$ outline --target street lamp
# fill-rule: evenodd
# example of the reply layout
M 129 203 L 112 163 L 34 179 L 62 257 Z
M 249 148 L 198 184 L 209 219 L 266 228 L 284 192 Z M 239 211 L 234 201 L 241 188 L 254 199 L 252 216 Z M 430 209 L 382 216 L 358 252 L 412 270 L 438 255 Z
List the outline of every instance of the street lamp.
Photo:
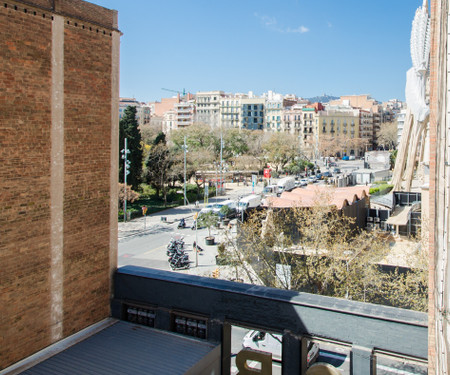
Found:
M 186 136 L 184 136 L 184 143 L 182 147 L 184 151 L 184 205 L 186 206 L 187 201 L 186 192 L 186 153 L 188 152 L 188 148 L 186 144 Z
M 127 147 L 127 138 L 125 138 L 124 141 L 124 149 L 121 150 L 122 155 L 121 157 L 124 161 L 124 213 L 124 222 L 126 222 L 127 196 L 127 176 L 130 172 L 129 170 L 130 166 L 130 162 L 127 160 L 127 156 L 130 152 L 130 151 Z

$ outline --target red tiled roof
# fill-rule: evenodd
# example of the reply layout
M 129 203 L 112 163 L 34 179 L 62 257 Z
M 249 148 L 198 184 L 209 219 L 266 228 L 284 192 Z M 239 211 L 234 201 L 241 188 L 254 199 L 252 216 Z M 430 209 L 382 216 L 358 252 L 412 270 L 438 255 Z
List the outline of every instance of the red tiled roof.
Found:
M 282 208 L 289 207 L 310 207 L 318 204 L 321 205 L 333 205 L 340 209 L 346 205 L 352 204 L 355 200 L 359 200 L 369 195 L 369 187 L 365 186 L 357 186 L 337 188 L 326 186 L 319 186 L 309 185 L 304 188 L 297 188 L 290 192 L 283 192 L 280 197 L 267 197 L 265 201 L 265 206 Z

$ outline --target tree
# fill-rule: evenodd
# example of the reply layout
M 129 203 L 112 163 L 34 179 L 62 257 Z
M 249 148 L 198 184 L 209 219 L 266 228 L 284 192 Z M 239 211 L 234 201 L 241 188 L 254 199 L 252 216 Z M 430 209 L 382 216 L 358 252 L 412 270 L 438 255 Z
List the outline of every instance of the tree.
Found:
M 341 142 L 341 138 L 337 136 L 324 135 L 320 135 L 319 140 L 319 151 L 322 156 L 329 157 L 333 157 L 337 155 L 339 153 L 343 151 L 343 146 Z
M 291 174 L 298 174 L 302 172 L 305 172 L 305 168 L 306 169 L 312 170 L 314 168 L 314 164 L 306 160 L 300 159 L 296 159 L 291 162 L 287 167 L 287 171 Z
M 131 189 L 131 188 L 128 184 L 125 190 L 125 184 L 123 184 L 119 183 L 119 193 L 118 191 L 119 207 L 123 205 L 125 197 L 125 192 L 127 201 L 132 203 L 138 199 L 139 199 L 140 195 L 140 194 Z
M 282 170 L 287 163 L 294 159 L 298 152 L 298 146 L 296 138 L 292 137 L 292 135 L 285 133 L 273 133 L 270 138 L 263 146 L 263 148 L 266 153 L 268 162 L 273 165 L 276 170 L 278 171 Z
M 265 167 L 267 163 L 267 159 L 262 151 L 265 143 L 269 140 L 270 134 L 264 132 L 260 130 L 255 130 L 248 133 L 247 134 L 248 154 L 256 160 L 259 165 L 259 169 L 261 170 Z
M 205 227 L 208 229 L 209 237 L 211 237 L 211 228 L 215 226 L 217 224 L 218 220 L 218 216 L 215 212 L 211 211 L 209 211 L 198 216 L 197 221 L 197 226 L 200 227 Z
M 352 219 L 342 215 L 340 211 L 327 204 L 328 198 L 321 197 L 310 207 L 295 207 L 287 209 L 254 212 L 240 227 L 237 238 L 227 235 L 225 242 L 228 263 L 234 264 L 241 278 L 245 278 L 251 283 L 284 288 L 290 288 L 301 291 L 367 302 L 389 304 L 401 307 L 421 309 L 426 305 L 426 277 L 418 278 L 418 272 L 404 274 L 400 277 L 384 272 L 379 265 L 389 251 L 388 241 L 377 231 L 367 231 L 356 228 Z M 411 302 L 420 299 L 421 303 Z
M 217 136 L 213 133 L 211 128 L 207 125 L 199 123 L 194 123 L 194 124 L 184 129 L 181 129 L 171 132 L 170 136 L 170 140 L 179 148 L 183 147 L 184 141 L 184 137 L 186 137 L 186 142 L 188 146 L 189 152 L 192 152 L 202 150 L 207 150 L 211 151 L 215 150 L 220 143 Z
M 224 143 L 223 154 L 223 159 L 228 160 L 239 155 L 243 155 L 248 152 L 249 148 L 247 142 L 247 131 L 241 131 L 238 129 L 225 129 L 223 136 Z
M 124 139 L 127 138 L 127 146 L 130 152 L 127 157 L 130 162 L 129 174 L 127 177 L 127 183 L 131 185 L 134 190 L 138 189 L 141 182 L 142 169 L 143 153 L 141 141 L 141 136 L 136 117 L 136 108 L 132 106 L 128 106 L 125 110 L 122 118 L 119 123 L 119 148 L 121 151 L 124 147 Z M 119 158 L 119 182 L 124 182 L 124 163 L 122 158 Z
M 146 160 L 145 163 L 146 168 L 145 175 L 147 182 L 155 188 L 158 197 L 161 191 L 162 191 L 165 206 L 167 202 L 167 186 L 166 188 L 168 173 L 173 163 L 173 159 L 166 142 L 164 133 L 161 132 L 155 139 L 152 145 Z
M 386 148 L 390 150 L 394 150 L 396 148 L 398 136 L 397 133 L 397 122 L 392 122 L 382 123 L 378 132 L 377 137 L 377 144 Z

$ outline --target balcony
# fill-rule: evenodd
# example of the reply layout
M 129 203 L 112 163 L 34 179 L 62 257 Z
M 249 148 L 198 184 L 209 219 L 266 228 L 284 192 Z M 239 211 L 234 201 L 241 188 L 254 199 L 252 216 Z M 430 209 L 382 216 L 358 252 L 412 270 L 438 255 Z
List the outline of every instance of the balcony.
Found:
M 116 271 L 114 278 L 114 295 L 111 305 L 114 318 L 195 337 L 202 342 L 220 345 L 221 374 L 229 374 L 231 361 L 231 325 L 281 333 L 282 340 L 282 374 L 307 374 L 306 340 L 325 340 L 346 345 L 349 351 L 350 374 L 376 374 L 384 357 L 407 358 L 426 364 L 427 354 L 427 315 L 423 313 L 377 305 L 246 284 L 132 266 L 125 266 Z

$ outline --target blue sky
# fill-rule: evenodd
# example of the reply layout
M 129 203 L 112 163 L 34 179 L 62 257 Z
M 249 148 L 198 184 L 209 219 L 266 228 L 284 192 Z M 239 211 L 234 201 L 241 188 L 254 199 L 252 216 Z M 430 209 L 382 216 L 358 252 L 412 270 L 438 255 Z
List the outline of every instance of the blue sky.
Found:
M 396 98 L 404 100 L 406 72 L 411 66 L 409 47 L 411 25 L 416 9 L 422 4 L 422 0 L 226 0 L 167 0 L 163 1 L 145 0 L 90 0 L 96 4 L 119 11 L 119 27 L 123 34 L 121 38 L 121 66 L 120 95 L 144 101 L 154 101 L 172 94 L 160 88 L 192 92 L 218 90 L 235 93 L 252 91 L 258 95 L 270 90 L 284 94 L 292 93 L 302 97 L 310 97 L 324 94 L 335 95 L 368 94 L 380 101 Z

